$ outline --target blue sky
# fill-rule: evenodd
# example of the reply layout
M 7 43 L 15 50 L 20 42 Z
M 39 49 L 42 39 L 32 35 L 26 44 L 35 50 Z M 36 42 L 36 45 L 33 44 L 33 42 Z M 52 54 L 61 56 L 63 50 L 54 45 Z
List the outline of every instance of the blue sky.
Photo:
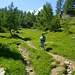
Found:
M 18 7 L 19 10 L 27 11 L 31 10 L 35 10 L 36 11 L 41 8 L 45 3 L 46 5 L 46 1 L 47 2 L 51 3 L 52 8 L 55 15 L 56 5 L 57 0 L 0 0 L 0 8 L 4 8 L 6 6 L 7 8 L 9 4 L 10 6 L 11 2 L 13 2 L 15 7 Z

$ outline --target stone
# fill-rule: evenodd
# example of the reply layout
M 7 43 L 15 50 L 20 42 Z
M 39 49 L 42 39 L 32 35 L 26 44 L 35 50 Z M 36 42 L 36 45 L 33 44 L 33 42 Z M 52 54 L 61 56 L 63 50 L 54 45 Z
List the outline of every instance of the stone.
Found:
M 4 68 L 0 68 L 0 75 L 4 75 L 5 73 Z
M 66 61 L 64 63 L 68 65 L 70 65 L 70 62 Z

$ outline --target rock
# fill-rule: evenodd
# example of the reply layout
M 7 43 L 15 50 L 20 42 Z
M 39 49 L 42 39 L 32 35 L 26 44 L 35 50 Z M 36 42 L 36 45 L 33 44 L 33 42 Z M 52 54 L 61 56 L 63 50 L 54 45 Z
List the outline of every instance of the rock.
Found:
M 71 71 L 69 70 L 71 69 L 67 69 L 67 72 Z
M 0 75 L 4 75 L 5 73 L 4 68 L 0 68 Z
M 72 71 L 67 72 L 70 74 L 72 74 Z
M 70 62 L 66 61 L 64 63 L 68 65 L 70 65 Z

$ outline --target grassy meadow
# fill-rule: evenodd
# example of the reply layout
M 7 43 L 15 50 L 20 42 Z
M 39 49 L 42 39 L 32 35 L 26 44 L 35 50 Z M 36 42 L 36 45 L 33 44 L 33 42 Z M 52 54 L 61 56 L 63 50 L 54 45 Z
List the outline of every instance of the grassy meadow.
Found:
M 56 33 L 52 32 L 45 32 L 46 39 L 45 46 L 45 50 L 53 53 L 59 54 L 67 58 L 75 61 L 74 56 L 75 58 L 75 44 L 74 46 L 75 40 L 75 34 L 68 34 L 64 32 L 54 32 Z M 25 34 L 19 34 L 19 36 L 23 36 L 23 38 L 29 39 L 33 44 L 36 48 L 40 50 L 41 49 L 40 46 L 40 36 L 42 32 L 42 31 L 37 30 L 33 29 L 24 29 L 19 32 L 23 33 Z
M 0 33 L 0 67 L 4 67 L 5 71 L 6 71 L 6 75 L 26 75 L 25 66 L 23 62 L 23 58 L 19 51 L 18 52 L 17 43 L 21 43 L 21 45 L 27 48 L 27 50 L 31 51 L 30 52 L 29 57 L 30 55 L 30 61 L 33 66 L 36 73 L 36 75 L 49 75 L 54 65 L 51 65 L 51 62 L 55 61 L 57 62 L 56 60 L 51 57 L 51 56 L 46 53 L 46 52 L 50 52 L 61 55 L 71 60 L 75 61 L 75 44 L 74 46 L 75 40 L 75 36 L 74 32 L 73 34 L 68 34 L 64 32 L 48 32 L 50 31 L 44 32 L 46 37 L 45 48 L 45 50 L 43 51 L 41 50 L 40 45 L 40 36 L 42 32 L 43 31 L 41 31 L 34 29 L 22 29 L 18 31 L 20 32 L 15 34 L 18 36 L 14 37 L 10 37 L 10 34 L 8 33 Z M 38 49 L 34 49 L 28 46 L 24 41 L 25 40 L 27 40 L 32 42 L 32 44 Z M 73 30 L 73 33 L 75 28 L 74 25 L 71 29 L 72 32 Z M 58 67 L 58 62 L 55 66 L 57 65 Z

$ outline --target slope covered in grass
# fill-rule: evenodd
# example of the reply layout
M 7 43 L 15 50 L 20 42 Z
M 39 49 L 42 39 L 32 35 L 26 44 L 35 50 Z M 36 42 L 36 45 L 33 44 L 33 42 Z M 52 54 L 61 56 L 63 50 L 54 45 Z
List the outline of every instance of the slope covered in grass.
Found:
M 75 34 L 74 33 L 72 34 L 68 34 L 64 32 L 54 32 L 56 33 L 52 32 L 45 32 L 46 34 L 45 33 L 46 39 L 45 46 L 45 50 L 49 51 L 53 53 L 56 53 L 66 57 L 67 58 L 68 58 L 75 61 L 74 56 L 75 58 L 75 44 L 74 46 L 75 40 Z M 30 40 L 37 49 L 41 49 L 40 46 L 40 36 L 42 32 L 42 31 L 37 30 L 33 29 L 24 29 L 19 31 L 23 33 L 18 35 L 21 36 L 22 36 L 22 37 Z

